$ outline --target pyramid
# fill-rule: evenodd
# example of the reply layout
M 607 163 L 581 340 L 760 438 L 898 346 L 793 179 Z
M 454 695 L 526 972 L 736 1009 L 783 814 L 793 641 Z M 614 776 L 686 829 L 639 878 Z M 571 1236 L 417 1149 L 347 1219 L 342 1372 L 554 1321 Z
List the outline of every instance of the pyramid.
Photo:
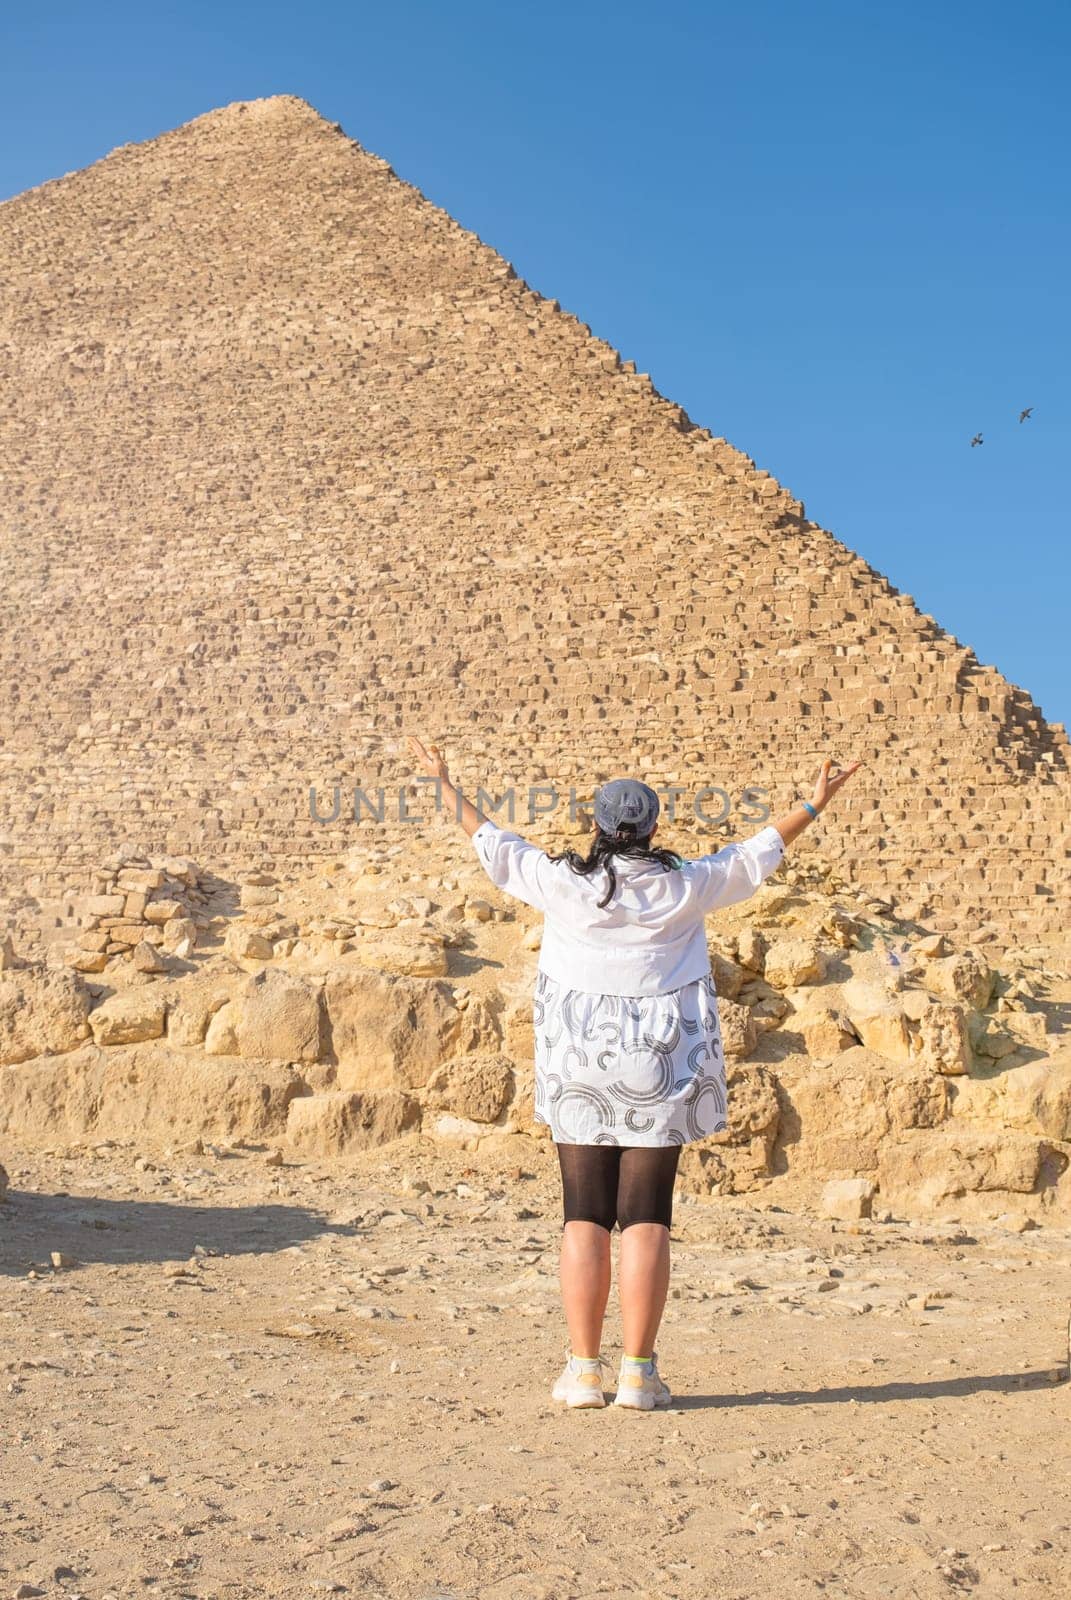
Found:
M 462 784 L 495 792 L 551 783 L 562 797 L 626 770 L 683 792 L 669 835 L 679 848 L 713 848 L 760 825 L 745 789 L 776 814 L 810 791 L 822 755 L 868 763 L 793 853 L 801 863 L 818 851 L 848 886 L 942 925 L 1016 939 L 1060 929 L 1069 886 L 1069 738 L 1034 703 L 826 530 L 766 470 L 695 423 L 587 326 L 524 283 L 508 263 L 298 97 L 230 104 L 0 205 L 0 413 L 3 443 L 0 914 L 60 923 L 103 855 L 122 841 L 206 859 L 219 873 L 265 863 L 283 875 L 307 872 L 363 837 L 403 846 L 424 832 L 402 821 L 396 795 L 413 771 L 402 734 L 419 730 L 442 743 Z M 694 816 L 687 798 L 708 785 L 725 790 L 732 808 L 720 823 Z M 564 807 L 515 826 L 546 843 L 569 831 Z M 346 817 L 353 791 L 382 787 L 385 819 Z M 330 825 L 311 815 L 310 790 L 325 809 L 337 784 L 344 810 Z M 464 838 L 432 823 L 458 859 Z

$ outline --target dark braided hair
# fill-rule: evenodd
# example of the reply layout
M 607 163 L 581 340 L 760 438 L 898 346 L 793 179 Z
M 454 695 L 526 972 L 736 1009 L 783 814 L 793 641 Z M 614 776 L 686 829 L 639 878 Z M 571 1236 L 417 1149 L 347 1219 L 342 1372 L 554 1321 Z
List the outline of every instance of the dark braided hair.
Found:
M 600 909 L 606 907 L 616 892 L 617 880 L 613 865 L 613 857 L 620 856 L 632 859 L 652 860 L 661 864 L 664 870 L 680 869 L 684 859 L 674 852 L 662 847 L 650 847 L 650 834 L 635 837 L 635 824 L 625 822 L 611 835 L 596 827 L 595 838 L 587 856 L 583 857 L 575 850 L 569 849 L 558 855 L 549 855 L 550 860 L 566 860 L 574 872 L 586 876 L 605 866 L 609 881 L 606 896 L 597 903 Z

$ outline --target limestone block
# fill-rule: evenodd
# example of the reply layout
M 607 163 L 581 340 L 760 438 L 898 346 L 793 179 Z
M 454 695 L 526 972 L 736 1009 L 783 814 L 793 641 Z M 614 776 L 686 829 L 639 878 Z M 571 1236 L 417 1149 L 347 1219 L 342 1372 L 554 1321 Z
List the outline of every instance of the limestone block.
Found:
M 718 1007 L 724 1057 L 728 1060 L 743 1060 L 754 1050 L 759 1034 L 759 1028 L 751 1008 L 724 998 L 719 998 Z
M 854 1220 L 870 1217 L 876 1186 L 872 1180 L 861 1177 L 830 1179 L 823 1188 L 819 1208 L 822 1215 L 826 1217 L 847 1220 Z
M 392 939 L 372 938 L 363 940 L 354 948 L 353 955 L 362 966 L 379 971 L 401 975 L 433 977 L 445 976 L 448 970 L 448 958 L 443 944 L 430 939 L 407 939 L 399 937 Z
M 864 925 L 860 919 L 853 916 L 842 908 L 834 906 L 822 923 L 822 929 L 840 948 L 849 949 L 858 947 L 862 937 Z
M 420 1122 L 420 1105 L 414 1097 L 396 1090 L 333 1091 L 293 1097 L 289 1102 L 286 1132 L 288 1142 L 295 1149 L 307 1155 L 330 1156 L 385 1143 L 417 1127 Z
M 300 978 L 274 968 L 265 968 L 243 981 L 232 1002 L 233 1022 L 238 1054 L 245 1058 L 274 1059 L 295 1062 L 318 1060 L 323 1052 L 321 996 L 319 990 Z
M 165 873 L 159 869 L 126 867 L 118 873 L 115 880 L 117 889 L 126 892 L 139 892 L 147 895 L 153 891 L 163 887 L 166 881 Z
M 93 974 L 104 971 L 108 963 L 108 956 L 107 949 L 98 951 L 84 950 L 72 957 L 69 964 L 76 972 Z
M 236 960 L 267 960 L 272 958 L 274 951 L 272 940 L 250 928 L 235 924 L 228 928 L 224 941 L 224 953 Z
M 200 1136 L 259 1138 L 284 1132 L 287 1102 L 304 1087 L 299 1076 L 279 1063 L 210 1059 L 197 1052 L 183 1052 L 156 1042 L 102 1049 L 90 1043 L 62 1057 L 44 1056 L 0 1069 L 0 1133 L 33 1149 L 87 1137 L 128 1138 L 135 1132 L 140 1141 L 163 1143 Z
M 792 988 L 820 981 L 824 971 L 822 953 L 813 941 L 805 939 L 777 939 L 766 952 L 764 966 L 764 975 L 768 983 L 779 989 Z
M 915 1054 L 921 1062 L 944 1074 L 957 1075 L 968 1072 L 972 1059 L 968 1013 L 964 1005 L 934 1004 L 925 1011 L 918 1023 L 913 1045 Z
M 52 969 L 36 964 L 0 973 L 0 1064 L 17 1063 L 45 1053 L 60 1054 L 74 1049 L 89 1036 L 90 996 L 77 972 L 61 969 Z
M 151 900 L 146 904 L 144 914 L 146 920 L 152 923 L 164 923 L 182 914 L 183 908 L 178 900 L 170 899 Z
M 242 909 L 254 908 L 275 905 L 279 898 L 279 892 L 276 886 L 246 883 L 242 886 L 240 894 L 240 905 Z
M 922 983 L 933 992 L 947 999 L 963 1002 L 977 1009 L 982 1009 L 990 1002 L 996 976 L 982 956 L 973 951 L 966 951 L 959 954 L 931 960 L 923 964 L 920 975 Z
M 730 959 L 717 950 L 711 949 L 709 953 L 715 989 L 718 996 L 734 1000 L 738 997 L 741 989 L 751 975 L 745 968 Z
M 907 1020 L 900 999 L 889 995 L 883 987 L 861 978 L 852 978 L 841 986 L 841 1002 L 851 1024 L 865 1047 L 893 1061 L 906 1062 L 911 1059 L 911 1040 Z
M 483 1003 L 467 991 L 441 979 L 397 976 L 337 967 L 328 971 L 324 990 L 330 1045 L 337 1063 L 340 1089 L 423 1088 L 434 1070 L 455 1055 L 494 1052 L 500 1041 L 498 1026 Z
M 223 971 L 192 974 L 169 985 L 168 994 L 167 1038 L 175 1046 L 195 1047 L 204 1043 L 211 1019 L 229 1002 L 243 978 L 238 968 L 230 968 Z M 214 1054 L 237 1054 L 235 1039 L 230 1049 L 209 1051 Z
M 860 1043 L 846 1014 L 838 1009 L 830 1007 L 823 1007 L 810 1012 L 802 1030 L 808 1056 L 813 1058 L 831 1056 L 843 1050 L 850 1049 Z
M 204 1037 L 204 1049 L 206 1054 L 213 1056 L 230 1056 L 239 1054 L 236 1007 L 229 1000 L 213 1013 L 208 1021 Z
M 971 1045 L 976 1057 L 991 1062 L 999 1061 L 1012 1054 L 1020 1047 L 1020 1041 L 999 1025 L 990 1016 L 972 1011 L 968 1016 Z
M 951 1123 L 938 1130 L 917 1133 L 882 1145 L 877 1165 L 878 1181 L 884 1199 L 894 1205 L 900 1200 L 930 1202 L 982 1191 L 1007 1191 L 1028 1195 L 1036 1188 L 1047 1143 L 1028 1134 L 1012 1130 L 989 1130 Z
M 86 914 L 91 917 L 121 917 L 125 911 L 125 894 L 103 894 L 88 897 L 85 903 Z
M 749 927 L 741 931 L 737 937 L 736 944 L 738 960 L 741 966 L 753 973 L 762 973 L 768 944 L 766 936 L 758 929 Z
M 427 1086 L 430 1103 L 478 1123 L 492 1123 L 498 1120 L 514 1094 L 514 1064 L 503 1054 L 460 1057 L 445 1064 L 432 1074 Z
M 933 1127 L 943 1122 L 950 1112 L 948 1080 L 917 1064 L 907 1065 L 891 1062 L 859 1045 L 808 1071 L 783 1089 L 793 1113 L 784 1122 L 783 1150 L 792 1170 L 862 1174 L 873 1172 L 885 1141 L 898 1139 L 906 1129 Z
M 167 963 L 161 956 L 154 945 L 146 940 L 142 940 L 134 948 L 132 954 L 132 962 L 135 968 L 139 971 L 152 974 L 165 972 L 167 968 Z
M 435 1117 L 431 1125 L 431 1130 L 436 1139 L 448 1144 L 467 1149 L 476 1149 L 481 1140 L 487 1138 L 491 1131 L 487 1124 L 448 1113 L 442 1113 Z
M 188 917 L 177 917 L 164 924 L 162 942 L 165 949 L 174 953 L 179 953 L 178 947 L 183 944 L 188 944 L 191 952 L 196 945 L 198 932 L 197 926 L 193 919 Z
M 166 999 L 164 992 L 156 985 L 113 994 L 106 999 L 90 1014 L 89 1020 L 94 1040 L 97 1044 L 106 1046 L 132 1044 L 161 1037 L 165 1031 Z
M 961 1116 L 973 1123 L 991 1123 L 994 1128 L 1008 1128 L 1060 1141 L 1071 1141 L 1071 1048 L 1045 1059 L 1031 1061 L 990 1076 L 956 1080 L 954 1109 L 957 1119 Z

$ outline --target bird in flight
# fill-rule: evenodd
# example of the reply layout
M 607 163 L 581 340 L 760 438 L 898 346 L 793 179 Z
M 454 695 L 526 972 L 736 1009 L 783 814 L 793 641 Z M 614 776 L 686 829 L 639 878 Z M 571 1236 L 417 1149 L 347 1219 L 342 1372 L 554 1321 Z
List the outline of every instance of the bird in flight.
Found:
M 1019 415 L 1019 423 L 1021 424 L 1031 416 L 1033 407 L 1029 407 L 1022 410 Z
M 977 433 L 970 441 L 971 447 L 975 447 L 981 445 L 983 442 L 983 437 L 981 433 Z

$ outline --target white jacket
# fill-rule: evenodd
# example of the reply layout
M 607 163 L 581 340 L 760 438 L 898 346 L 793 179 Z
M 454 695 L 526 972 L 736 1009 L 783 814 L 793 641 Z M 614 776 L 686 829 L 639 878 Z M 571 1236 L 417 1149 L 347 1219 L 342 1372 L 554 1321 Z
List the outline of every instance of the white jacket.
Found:
M 492 883 L 545 915 L 538 968 L 570 989 L 606 994 L 647 995 L 673 991 L 712 971 L 703 920 L 714 910 L 746 900 L 782 861 L 785 841 L 771 823 L 747 839 L 727 845 L 713 854 L 685 861 L 681 869 L 666 870 L 657 862 L 614 857 L 617 888 L 606 909 L 598 909 L 609 882 L 603 869 L 586 876 L 575 873 L 566 861 L 552 861 L 545 851 L 486 818 L 470 839 Z

